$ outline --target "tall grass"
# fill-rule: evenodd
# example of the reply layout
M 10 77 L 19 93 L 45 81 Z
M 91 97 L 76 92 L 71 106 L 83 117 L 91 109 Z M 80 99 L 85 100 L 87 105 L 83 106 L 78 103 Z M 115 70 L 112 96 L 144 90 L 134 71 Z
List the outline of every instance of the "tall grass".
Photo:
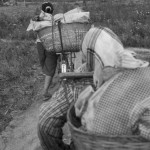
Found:
M 36 83 L 39 82 L 34 79 L 35 75 L 35 71 L 32 66 L 38 64 L 37 51 L 36 53 L 35 45 L 33 42 L 27 41 L 18 41 L 20 40 L 12 41 L 7 41 L 7 40 L 4 42 L 0 42 L 0 94 L 0 132 L 6 127 L 9 122 L 13 117 L 12 112 L 17 111 L 24 110 L 26 109 L 33 103 L 34 97 L 37 93 L 37 88 Z
M 91 16 L 91 20 L 94 24 L 103 26 L 108 27 L 114 31 L 121 39 L 123 43 L 125 46 L 142 47 L 150 47 L 150 3 L 137 4 L 133 3 L 129 3 L 129 5 L 127 5 L 120 3 L 119 2 L 114 4 L 111 0 L 106 2 L 96 1 L 87 1 L 87 4 L 85 8 L 83 8 L 87 11 L 90 11 Z M 34 33 L 32 32 L 27 33 L 26 30 L 27 27 L 31 18 L 35 15 L 39 14 L 40 10 L 38 6 L 32 6 L 34 7 L 29 7 L 29 9 L 33 9 L 35 10 L 34 15 L 32 12 L 31 14 L 21 13 L 18 15 L 14 17 L 3 14 L 0 15 L 0 38 L 7 38 L 21 40 L 35 40 L 36 37 Z M 73 4 L 69 4 L 63 1 L 55 4 L 54 5 L 55 10 L 54 13 L 63 13 L 73 8 Z
M 26 13 L 23 12 L 19 14 L 14 16 L 6 15 L 8 14 L 2 13 L 0 15 L 0 38 L 14 39 L 21 40 L 34 40 L 35 38 L 35 34 L 32 32 L 29 33 L 27 32 L 26 31 L 28 25 L 32 16 L 26 14 Z
M 33 64 L 37 63 L 38 59 L 37 58 L 37 54 L 35 50 L 35 45 L 34 47 L 33 43 L 26 41 L 6 41 L 5 43 L 3 42 L 0 43 L 0 67 L 0 72 L 4 74 L 6 79 L 10 81 L 13 79 L 20 78 L 24 76 L 28 76 L 29 77 L 31 75 L 30 70 Z
M 86 10 L 89 10 L 91 13 L 91 21 L 97 25 L 108 27 L 114 31 L 121 39 L 123 43 L 125 46 L 142 47 L 146 47 L 150 48 L 150 41 L 149 43 L 150 37 L 150 3 L 137 4 L 131 3 L 128 5 L 118 3 L 114 4 L 110 2 L 105 3 L 101 3 L 97 0 L 96 3 L 97 4 L 91 3 L 91 5 L 87 5 Z
M 34 6 L 32 10 L 30 6 L 28 11 L 24 11 L 24 8 L 20 8 L 20 6 L 16 7 L 11 7 L 13 8 L 8 7 L 9 14 L 7 10 L 0 14 L 0 132 L 5 128 L 13 117 L 13 112 L 17 111 L 21 111 L 27 109 L 33 102 L 38 92 L 39 87 L 39 83 L 43 81 L 43 76 L 39 81 L 37 72 L 39 64 L 38 58 L 35 41 L 36 37 L 35 32 L 26 32 L 29 23 L 31 18 L 39 11 L 38 7 Z M 11 9 L 15 10 L 11 15 Z

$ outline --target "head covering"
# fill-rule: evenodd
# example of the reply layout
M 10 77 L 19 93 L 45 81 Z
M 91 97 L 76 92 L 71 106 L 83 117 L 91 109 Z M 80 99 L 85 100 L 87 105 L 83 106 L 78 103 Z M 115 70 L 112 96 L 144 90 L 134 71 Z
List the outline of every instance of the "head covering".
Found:
M 42 11 L 47 13 L 52 14 L 54 9 L 52 4 L 49 2 L 44 2 L 42 5 Z
M 102 27 L 96 28 L 98 27 L 93 27 L 87 32 L 83 40 L 82 47 L 83 56 L 82 59 L 87 62 L 88 70 L 90 71 L 94 71 L 93 77 L 94 83 L 97 88 L 100 87 L 103 82 L 103 68 L 108 67 L 118 68 L 123 69 L 133 69 L 143 67 L 147 67 L 149 64 L 149 62 L 135 58 L 136 53 L 133 52 L 128 50 L 128 51 L 124 49 L 123 45 L 118 37 L 114 32 L 107 28 Z
M 133 56 L 137 55 L 131 51 L 127 50 L 125 50 L 122 43 L 118 37 L 114 32 L 107 28 L 99 27 L 100 28 L 93 27 L 95 28 L 91 28 L 86 34 L 83 41 L 82 45 L 82 49 L 84 56 L 84 57 L 87 57 L 87 49 L 89 49 L 89 54 L 90 52 L 92 56 L 94 54 L 97 59 L 100 60 L 104 67 L 108 67 L 109 66 L 117 68 L 127 68 L 132 69 L 141 67 L 145 67 L 149 65 L 149 63 L 145 61 L 138 59 L 137 59 Z M 88 58 L 85 58 L 88 61 L 89 61 Z M 93 62 L 89 62 L 90 63 L 88 64 L 92 63 Z

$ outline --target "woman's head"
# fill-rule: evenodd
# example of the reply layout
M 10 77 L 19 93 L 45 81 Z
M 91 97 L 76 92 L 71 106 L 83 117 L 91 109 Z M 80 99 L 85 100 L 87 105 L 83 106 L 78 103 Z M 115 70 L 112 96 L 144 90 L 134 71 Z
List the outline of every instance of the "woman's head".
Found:
M 42 5 L 42 11 L 44 11 L 46 13 L 52 14 L 54 9 L 52 4 L 49 2 L 44 2 Z

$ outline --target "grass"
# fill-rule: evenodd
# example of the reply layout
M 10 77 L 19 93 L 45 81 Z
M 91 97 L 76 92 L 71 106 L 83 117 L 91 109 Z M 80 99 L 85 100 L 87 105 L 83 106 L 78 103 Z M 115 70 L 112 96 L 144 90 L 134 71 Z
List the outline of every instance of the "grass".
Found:
M 36 15 L 40 13 L 40 5 L 26 5 L 26 6 L 19 4 L 18 6 L 0 7 L 0 39 L 5 39 L 0 42 L 0 83 L 1 81 L 0 88 L 0 131 L 2 131 L 13 117 L 12 113 L 16 110 L 24 110 L 28 108 L 32 103 L 34 101 L 38 91 L 38 88 L 43 80 L 43 77 L 38 76 L 39 72 L 37 72 L 39 64 L 37 56 L 37 52 L 35 43 L 36 36 L 34 32 L 26 32 L 29 23 L 31 18 Z M 119 3 L 112 4 L 110 0 L 107 2 L 101 2 L 94 0 L 96 1 L 87 2 L 87 5 L 82 8 L 85 10 L 90 11 L 91 15 L 91 22 L 97 26 L 101 25 L 109 28 L 113 30 L 120 38 L 123 43 L 126 47 L 130 46 L 135 47 L 143 47 L 150 48 L 150 8 L 150 3 L 142 4 L 137 4 L 131 3 L 127 5 Z M 54 4 L 55 9 L 56 8 L 54 13 L 62 13 L 68 11 L 74 7 L 74 3 L 67 3 L 62 1 Z
M 35 47 L 33 43 L 28 41 L 8 41 L 4 42 L 0 42 L 0 72 L 0 117 L 0 130 L 1 132 L 13 117 L 11 112 L 17 111 L 21 111 L 26 109 L 31 105 L 34 100 L 34 98 L 37 93 L 37 89 L 36 84 L 40 81 L 35 80 L 35 69 L 32 67 L 37 64 L 38 64 L 38 60 L 36 50 L 35 52 Z
M 92 4 L 88 6 L 87 10 L 90 10 L 91 14 L 91 20 L 96 24 L 107 27 L 111 29 L 118 35 L 125 46 L 141 47 L 145 47 L 149 48 L 150 46 L 149 40 L 150 38 L 150 10 L 150 3 L 144 4 L 137 4 L 131 3 L 130 5 L 126 5 L 118 3 L 114 5 L 113 5 L 110 3 L 103 3 L 97 2 L 97 4 L 94 10 L 93 9 L 94 6 Z
M 108 27 L 114 31 L 120 38 L 125 46 L 144 47 L 150 47 L 150 41 L 149 43 L 150 35 L 150 2 L 145 4 L 139 4 L 129 3 L 129 5 L 122 4 L 118 3 L 112 4 L 111 1 L 110 1 L 103 3 L 100 1 L 92 1 L 87 3 L 86 7 L 84 9 L 88 11 L 90 11 L 92 23 L 103 26 Z M 27 34 L 26 29 L 29 23 L 29 21 L 35 14 L 39 14 L 40 10 L 40 5 L 28 5 L 28 7 L 24 7 L 22 4 L 18 6 L 1 8 L 0 13 L 1 13 L 0 18 L 0 32 L 3 34 L 0 34 L 0 38 L 5 38 L 23 40 L 35 40 L 35 36 L 32 32 L 28 33 Z M 67 3 L 62 1 L 57 4 L 53 5 L 57 8 L 54 13 L 60 13 L 65 12 L 73 8 L 73 4 L 71 3 Z M 5 14 L 3 13 L 6 12 Z

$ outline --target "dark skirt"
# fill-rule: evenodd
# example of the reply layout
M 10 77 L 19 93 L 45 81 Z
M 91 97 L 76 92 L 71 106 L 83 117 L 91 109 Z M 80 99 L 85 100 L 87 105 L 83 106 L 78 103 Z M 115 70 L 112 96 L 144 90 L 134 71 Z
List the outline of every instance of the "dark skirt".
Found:
M 40 63 L 42 68 L 42 70 L 44 74 L 52 77 L 54 76 L 57 65 L 57 61 L 58 57 L 56 53 L 54 53 L 46 51 L 44 47 L 41 42 L 37 42 L 37 47 L 39 58 Z

